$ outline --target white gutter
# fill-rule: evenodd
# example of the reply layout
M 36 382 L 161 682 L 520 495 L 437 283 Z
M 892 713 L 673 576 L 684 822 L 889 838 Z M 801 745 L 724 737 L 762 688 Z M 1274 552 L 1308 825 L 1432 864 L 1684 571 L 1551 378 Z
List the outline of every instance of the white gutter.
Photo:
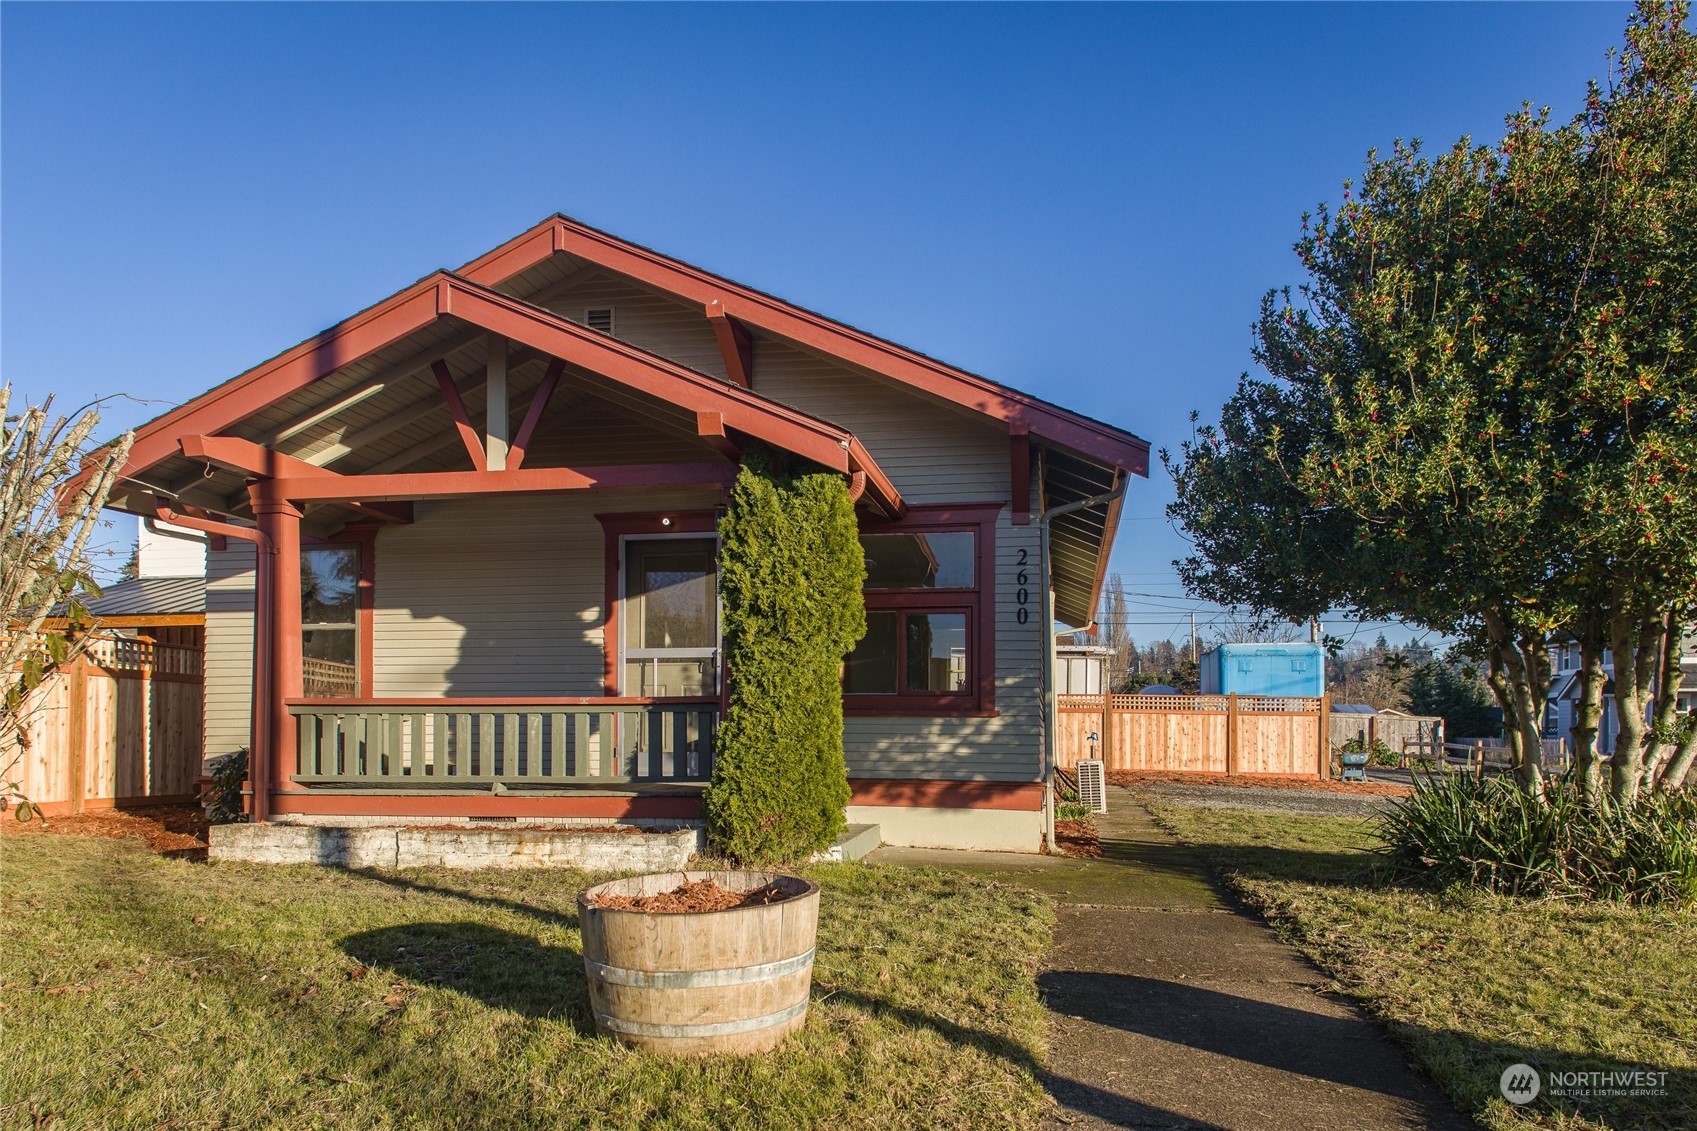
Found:
M 1114 501 L 1123 495 L 1129 484 L 1130 476 L 1121 471 L 1119 481 L 1110 492 L 1043 511 L 1037 521 L 1040 536 L 1041 618 L 1044 652 L 1041 675 L 1043 701 L 1043 764 L 1045 845 L 1050 854 L 1057 851 L 1055 836 L 1054 767 L 1055 730 L 1057 723 L 1057 698 L 1055 689 L 1056 637 L 1053 615 L 1053 600 L 1050 555 L 1050 524 L 1053 519 L 1079 510 Z M 1104 553 L 1112 548 L 1104 545 Z

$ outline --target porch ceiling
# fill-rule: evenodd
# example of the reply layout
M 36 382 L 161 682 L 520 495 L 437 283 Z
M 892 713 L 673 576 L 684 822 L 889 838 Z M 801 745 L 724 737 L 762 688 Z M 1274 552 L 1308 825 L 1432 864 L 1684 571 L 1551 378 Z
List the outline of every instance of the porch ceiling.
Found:
M 1093 622 L 1122 499 L 1112 501 L 1053 518 L 1050 529 L 1050 548 L 1055 597 L 1055 619 L 1081 629 Z M 1044 510 L 1110 493 L 1123 473 L 1082 459 L 1064 451 L 1045 449 L 1040 451 L 1043 506 Z

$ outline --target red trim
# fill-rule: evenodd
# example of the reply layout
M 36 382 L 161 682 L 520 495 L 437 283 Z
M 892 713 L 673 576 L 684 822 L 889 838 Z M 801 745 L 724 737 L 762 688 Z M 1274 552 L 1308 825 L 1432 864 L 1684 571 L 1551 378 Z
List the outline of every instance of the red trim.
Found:
M 472 707 L 603 706 L 610 707 L 656 705 L 710 705 L 718 702 L 717 697 L 612 697 L 564 696 L 560 697 L 407 698 L 387 697 L 369 697 L 318 699 L 292 698 L 285 701 L 286 705 L 312 708 L 327 707 L 346 707 L 354 709 L 379 709 L 391 707 L 423 707 L 446 711 Z
M 332 543 L 353 543 L 359 548 L 359 574 L 357 583 L 358 689 L 362 695 L 372 695 L 374 688 L 375 564 L 378 523 L 349 523 L 326 540 Z
M 190 434 L 180 437 L 179 446 L 184 457 L 217 465 L 241 474 L 263 478 L 292 477 L 340 479 L 338 474 L 241 438 Z M 414 521 L 410 504 L 390 506 L 351 501 L 349 505 L 381 521 L 406 524 Z
M 561 251 L 694 305 L 718 304 L 727 316 L 799 345 L 916 388 L 995 419 L 1027 425 L 1038 437 L 1103 462 L 1147 477 L 1150 445 L 1141 438 L 940 362 L 569 219 L 558 214 L 462 268 L 460 274 L 486 285 L 495 285 Z
M 995 543 L 997 522 L 1003 503 L 913 506 L 902 520 L 888 522 L 862 521 L 860 533 L 869 534 L 959 530 L 975 533 L 975 585 L 974 589 L 864 590 L 867 611 L 887 609 L 969 613 L 969 647 L 972 651 L 974 688 L 970 694 L 950 695 L 907 693 L 892 695 L 843 695 L 844 711 L 847 716 L 887 716 L 982 717 L 995 715 L 995 676 L 996 568 Z
M 723 415 L 715 411 L 697 411 L 696 416 L 696 430 L 698 437 L 727 459 L 735 463 L 740 463 L 742 453 L 740 446 L 729 435 L 725 426 Z
M 487 455 L 481 438 L 471 421 L 452 374 L 445 362 L 438 359 L 431 366 L 462 442 L 475 469 L 479 471 L 487 471 Z
M 720 462 L 704 463 L 627 464 L 573 468 L 534 468 L 504 471 L 433 472 L 264 480 L 253 489 L 260 497 L 281 497 L 303 502 L 319 502 L 440 499 L 465 496 L 542 494 L 578 490 L 601 490 L 664 487 L 727 487 L 735 480 L 736 466 Z
M 273 793 L 273 813 L 400 817 L 434 816 L 565 817 L 699 819 L 702 805 L 698 796 L 612 796 L 604 795 L 531 797 L 510 793 L 498 796 L 490 794 L 396 795 L 291 791 Z
M 843 473 L 851 470 L 844 446 L 852 437 L 846 430 L 675 363 L 537 308 L 459 279 L 449 279 L 450 314 L 688 411 L 721 411 L 727 425 Z
M 621 595 L 620 591 L 621 539 L 627 536 L 670 534 L 717 534 L 717 518 L 713 512 L 643 512 L 600 514 L 594 515 L 604 530 L 604 588 L 603 611 L 604 685 L 607 697 L 618 697 L 621 676 L 618 669 Z M 723 711 L 726 674 L 722 670 L 718 676 L 721 693 L 717 700 Z
M 896 779 L 851 779 L 851 804 L 881 806 L 939 808 L 990 809 L 1025 811 L 1039 811 L 1043 805 L 1043 787 L 1041 783 L 963 782 Z
M 1031 498 L 1030 475 L 1031 466 L 1029 429 L 1024 425 L 1012 425 L 1010 429 L 1010 475 L 1012 507 L 1012 521 L 1014 525 L 1028 525 L 1030 521 L 1030 504 Z M 1103 544 L 1111 546 L 1111 538 Z
M 437 273 L 344 321 L 138 429 L 125 472 L 139 470 L 178 453 L 178 438 L 186 434 L 214 433 L 261 410 L 345 366 L 407 337 L 437 321 Z
M 728 377 L 733 382 L 743 388 L 753 388 L 753 348 L 752 337 L 745 326 L 725 314 L 721 305 L 716 300 L 707 304 L 706 313 L 714 332 Z
M 557 359 L 551 359 L 543 378 L 533 395 L 528 411 L 515 439 L 509 447 L 507 470 L 520 470 L 526 451 L 534 435 L 541 418 L 549 403 L 563 372 L 564 363 Z

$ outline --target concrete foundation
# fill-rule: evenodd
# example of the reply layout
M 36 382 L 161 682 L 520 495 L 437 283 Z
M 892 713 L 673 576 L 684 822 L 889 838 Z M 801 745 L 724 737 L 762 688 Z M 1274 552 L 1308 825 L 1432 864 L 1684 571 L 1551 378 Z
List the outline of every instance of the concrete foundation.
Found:
M 849 824 L 878 825 L 883 845 L 1035 853 L 1041 852 L 1043 840 L 1043 815 L 1040 811 L 892 806 L 850 805 L 846 812 Z
M 306 863 L 345 868 L 574 868 L 587 871 L 680 871 L 703 846 L 702 830 L 695 827 L 636 834 L 544 829 L 509 829 L 461 826 L 415 827 L 302 824 L 230 824 L 211 827 L 209 856 L 214 860 L 289 864 Z

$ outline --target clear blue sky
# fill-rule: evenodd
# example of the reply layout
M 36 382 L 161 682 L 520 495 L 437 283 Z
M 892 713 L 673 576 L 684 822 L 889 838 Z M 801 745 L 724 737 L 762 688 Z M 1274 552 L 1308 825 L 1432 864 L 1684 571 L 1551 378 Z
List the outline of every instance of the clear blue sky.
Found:
M 1465 133 L 1490 140 L 1522 99 L 1570 114 L 1626 24 L 1627 5 L 775 5 L 9 4 L 0 5 L 0 285 L 4 285 L 0 372 L 35 399 L 52 390 L 66 407 L 112 392 L 146 399 L 108 408 L 113 426 L 145 421 L 438 267 L 454 267 L 557 210 L 1174 447 L 1189 434 L 1189 411 L 1213 418 L 1249 361 L 1249 326 L 1264 290 L 1301 279 L 1290 248 L 1303 210 L 1337 197 L 1369 148 L 1414 135 L 1440 146 Z M 1132 490 L 1113 564 L 1137 593 L 1135 636 L 1164 639 L 1188 622 L 1170 563 L 1186 546 L 1162 517 L 1172 486 L 1158 466 Z

